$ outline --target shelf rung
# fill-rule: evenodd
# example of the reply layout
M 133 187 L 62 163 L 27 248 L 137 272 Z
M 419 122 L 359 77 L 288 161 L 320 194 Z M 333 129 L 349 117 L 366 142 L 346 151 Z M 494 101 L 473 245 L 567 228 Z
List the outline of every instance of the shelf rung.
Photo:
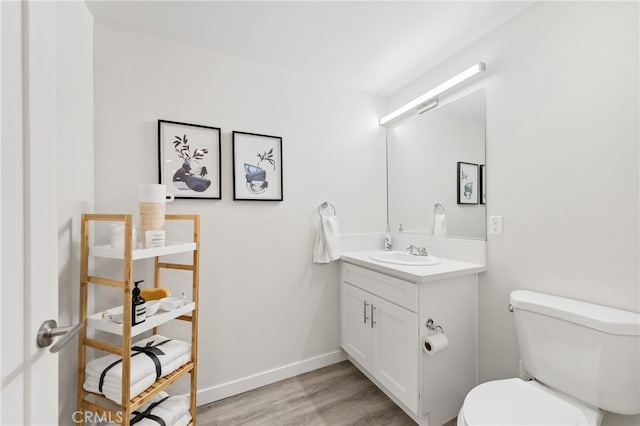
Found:
M 192 322 L 192 316 L 188 315 L 182 315 L 178 317 L 176 317 L 176 319 L 184 321 Z
M 88 277 L 87 281 L 90 283 L 104 285 L 121 288 L 124 288 L 124 282 L 120 280 L 108 279 L 108 278 L 93 276 L 88 276 Z
M 166 214 L 165 216 L 165 220 L 194 220 L 200 215 L 184 214 Z
M 178 264 L 172 263 L 161 262 L 157 264 L 159 268 L 171 269 L 182 270 L 193 271 L 194 269 L 193 265 Z
M 127 215 L 121 214 L 85 214 L 86 219 L 90 221 L 123 221 L 125 220 Z
M 83 343 L 87 346 L 108 352 L 118 355 L 123 356 L 123 352 L 122 348 L 115 345 L 109 344 L 95 339 L 89 338 L 85 338 Z

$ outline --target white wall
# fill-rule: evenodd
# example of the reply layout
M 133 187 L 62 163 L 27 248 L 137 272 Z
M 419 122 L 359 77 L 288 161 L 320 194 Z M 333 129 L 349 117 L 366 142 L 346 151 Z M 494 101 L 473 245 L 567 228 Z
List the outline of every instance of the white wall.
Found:
M 384 102 L 379 98 L 211 51 L 97 22 L 95 28 L 95 132 L 96 212 L 136 212 L 137 183 L 157 183 L 157 119 L 173 120 L 222 128 L 222 200 L 178 200 L 167 208 L 169 212 L 190 212 L 202 215 L 201 265 L 200 365 L 198 387 L 202 390 L 318 356 L 328 362 L 336 359 L 339 342 L 339 317 L 338 266 L 311 265 L 311 246 L 318 217 L 316 207 L 326 199 L 336 206 L 342 232 L 382 232 L 385 222 L 385 163 L 384 134 L 376 123 Z M 283 136 L 284 202 L 234 202 L 232 190 L 231 130 Z M 217 390 L 201 394 L 199 405 L 222 394 Z
M 390 98 L 391 107 L 401 104 L 479 61 L 487 61 L 487 72 L 464 90 L 486 87 L 488 200 L 487 215 L 504 215 L 504 235 L 488 237 L 488 272 L 479 277 L 479 375 L 481 381 L 512 376 L 517 373 L 519 355 L 512 315 L 506 309 L 510 291 L 521 288 L 541 291 L 640 312 L 639 241 L 639 85 L 639 12 L 637 3 L 570 3 L 538 3 L 411 83 Z
M 57 2 L 56 9 L 58 112 L 58 157 L 60 161 L 57 178 L 58 188 L 58 285 L 59 325 L 68 325 L 78 323 L 80 236 L 80 214 L 92 211 L 94 198 L 93 112 L 93 17 L 84 2 Z M 77 377 L 77 339 L 63 348 L 59 355 L 59 424 L 68 424 L 76 407 L 75 393 Z

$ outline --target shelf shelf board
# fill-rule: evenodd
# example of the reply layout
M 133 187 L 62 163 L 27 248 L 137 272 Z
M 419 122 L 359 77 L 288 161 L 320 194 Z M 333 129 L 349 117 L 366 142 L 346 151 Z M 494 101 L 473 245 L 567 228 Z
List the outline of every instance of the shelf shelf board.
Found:
M 136 249 L 132 250 L 132 260 L 135 260 L 180 253 L 190 252 L 196 249 L 196 242 L 168 242 L 164 247 L 144 248 Z M 89 247 L 89 252 L 90 256 L 124 260 L 124 249 L 120 248 L 113 248 L 109 245 L 98 245 Z
M 194 310 L 195 308 L 195 302 L 191 302 L 171 311 L 161 311 L 149 317 L 142 323 L 131 327 L 131 336 L 133 337 L 150 330 L 167 322 Z M 122 336 L 123 332 L 123 324 L 120 324 L 102 319 L 103 312 L 99 312 L 87 317 L 87 327 Z
M 195 366 L 194 362 L 190 361 L 185 364 L 173 372 L 160 378 L 152 385 L 140 394 L 132 399 L 131 398 L 130 406 L 132 411 L 137 409 L 160 392 L 165 389 L 177 380 L 177 379 L 193 370 Z

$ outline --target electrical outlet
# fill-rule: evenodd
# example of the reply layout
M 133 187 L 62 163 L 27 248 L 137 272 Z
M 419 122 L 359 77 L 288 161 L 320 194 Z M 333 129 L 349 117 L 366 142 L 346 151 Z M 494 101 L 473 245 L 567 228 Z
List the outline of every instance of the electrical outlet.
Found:
M 489 221 L 489 234 L 492 235 L 502 235 L 503 233 L 503 217 L 501 216 L 490 216 Z

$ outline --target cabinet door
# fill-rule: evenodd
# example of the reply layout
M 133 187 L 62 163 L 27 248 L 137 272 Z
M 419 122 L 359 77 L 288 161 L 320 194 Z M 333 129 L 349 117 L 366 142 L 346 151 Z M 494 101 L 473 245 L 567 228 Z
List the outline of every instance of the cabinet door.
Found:
M 379 381 L 413 412 L 417 412 L 418 402 L 419 365 L 418 322 L 417 314 L 372 295 L 373 343 L 373 374 Z
M 368 369 L 371 367 L 372 339 L 371 320 L 370 318 L 371 295 L 365 291 L 343 282 L 342 287 L 342 319 L 341 323 L 342 331 L 342 346 L 345 351 L 364 367 Z

